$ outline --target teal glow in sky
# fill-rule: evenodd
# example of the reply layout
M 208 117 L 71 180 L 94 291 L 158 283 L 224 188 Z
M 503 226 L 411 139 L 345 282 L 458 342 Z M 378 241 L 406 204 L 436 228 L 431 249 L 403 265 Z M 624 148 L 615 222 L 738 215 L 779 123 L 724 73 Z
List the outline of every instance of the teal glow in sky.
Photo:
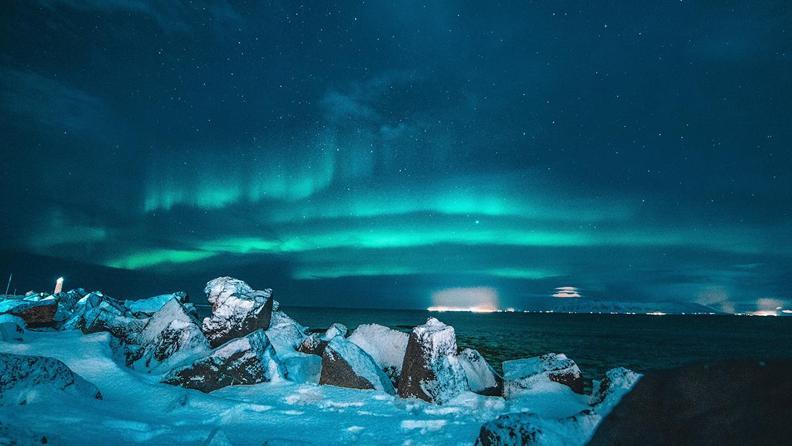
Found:
M 172 4 L 142 1 L 13 0 L 3 8 L 0 42 L 0 130 L 3 136 L 0 265 L 17 273 L 27 289 L 64 273 L 76 282 L 110 274 L 124 279 L 108 286 L 119 294 L 143 293 L 140 282 L 198 290 L 209 277 L 230 274 L 283 292 L 283 301 L 307 305 L 344 303 L 380 307 L 426 307 L 438 290 L 492 290 L 500 305 L 521 308 L 551 297 L 558 287 L 575 286 L 586 299 L 685 301 L 727 309 L 756 306 L 760 298 L 789 303 L 792 272 L 792 91 L 792 60 L 788 32 L 792 8 L 782 1 L 712 3 L 598 4 L 579 2 L 476 4 L 461 2 L 308 4 L 215 1 Z

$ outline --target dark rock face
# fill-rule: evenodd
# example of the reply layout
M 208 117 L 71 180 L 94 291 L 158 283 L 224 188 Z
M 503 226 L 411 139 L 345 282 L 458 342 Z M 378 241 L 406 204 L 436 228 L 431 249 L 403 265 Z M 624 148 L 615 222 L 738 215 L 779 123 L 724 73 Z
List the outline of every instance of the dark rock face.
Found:
M 258 330 L 244 337 L 233 340 L 215 350 L 208 356 L 198 360 L 188 366 L 173 370 L 166 375 L 162 382 L 198 390 L 207 393 L 231 385 L 239 385 L 252 384 L 282 379 L 284 373 L 275 353 L 262 330 Z
M 464 391 L 468 390 L 468 384 L 462 367 L 457 356 L 457 346 L 453 327 L 446 325 L 434 318 L 429 318 L 426 324 L 415 327 L 409 337 L 402 367 L 402 371 L 398 385 L 398 395 L 404 398 L 416 397 L 429 402 L 443 403 L 448 401 Z
M 537 437 L 541 434 L 541 430 L 534 425 L 533 420 L 536 416 L 525 413 L 512 413 L 499 416 L 499 417 L 482 425 L 479 435 L 475 443 L 476 446 L 493 446 L 520 445 L 527 446 L 536 444 Z
M 7 404 L 25 404 L 29 396 L 39 392 L 46 393 L 57 391 L 95 399 L 102 399 L 102 395 L 96 387 L 72 371 L 62 362 L 53 358 L 38 356 L 30 356 L 5 353 L 0 353 L 0 405 Z
M 504 378 L 504 396 L 508 397 L 518 394 L 525 389 L 529 389 L 541 380 L 546 379 L 568 386 L 576 393 L 583 394 L 584 386 L 582 375 L 577 365 L 563 354 L 548 353 L 537 357 L 507 361 L 503 362 Z
M 321 384 L 360 389 L 372 389 L 385 391 L 389 393 L 394 393 L 393 387 L 389 379 L 370 356 L 358 346 L 339 336 L 332 339 L 325 348 L 322 357 L 322 368 L 319 383 Z
M 84 315 L 84 321 L 81 327 L 81 331 L 85 334 L 107 331 L 120 340 L 127 342 L 135 342 L 134 338 L 140 333 L 147 323 L 148 319 L 139 319 L 123 315 L 107 308 L 100 307 L 92 310 Z
M 57 301 L 54 299 L 45 299 L 47 300 L 25 302 L 10 309 L 7 313 L 20 318 L 25 321 L 26 325 L 31 328 L 50 327 L 55 327 L 55 316 L 57 309 Z
M 232 339 L 249 334 L 256 330 L 261 329 L 265 330 L 269 328 L 273 311 L 277 306 L 271 295 L 272 289 L 260 291 L 253 290 L 243 281 L 227 277 L 221 277 L 208 282 L 205 290 L 208 300 L 212 305 L 212 316 L 203 320 L 202 329 L 212 347 L 217 347 Z
M 749 361 L 690 366 L 647 373 L 610 413 L 596 431 L 590 445 L 764 445 L 789 445 L 792 434 L 792 360 L 762 363 Z

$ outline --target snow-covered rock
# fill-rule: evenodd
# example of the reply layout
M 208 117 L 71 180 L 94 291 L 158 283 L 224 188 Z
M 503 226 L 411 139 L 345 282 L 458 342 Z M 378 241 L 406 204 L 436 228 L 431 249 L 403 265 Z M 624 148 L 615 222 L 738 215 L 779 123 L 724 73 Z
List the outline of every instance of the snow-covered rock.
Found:
M 183 304 L 189 302 L 188 294 L 182 290 L 174 293 L 160 295 L 142 299 L 132 300 L 125 300 L 124 303 L 125 308 L 134 316 L 139 317 L 146 317 L 150 316 L 161 309 L 169 300 L 176 299 Z
M 322 336 L 316 333 L 312 333 L 303 339 L 298 347 L 298 351 L 302 353 L 313 355 L 322 356 L 323 353 L 329 341 L 322 339 Z
M 290 319 L 280 319 L 280 323 L 272 324 L 265 332 L 270 342 L 278 355 L 283 357 L 296 352 L 301 343 L 306 336 L 303 327 Z
M 26 404 L 42 396 L 56 394 L 60 392 L 88 398 L 101 399 L 102 395 L 96 387 L 72 371 L 62 362 L 53 358 L 38 356 L 30 356 L 5 353 L 0 353 L 0 405 L 15 405 Z
M 507 361 L 503 361 L 504 383 L 504 396 L 511 397 L 519 394 L 523 391 L 548 380 L 566 385 L 579 394 L 583 394 L 583 381 L 581 372 L 577 365 L 563 354 L 548 353 L 537 357 Z
M 162 308 L 149 318 L 139 335 L 135 337 L 134 342 L 125 344 L 125 354 L 127 366 L 150 369 L 167 369 L 183 361 L 208 354 L 209 348 L 208 342 L 196 322 L 187 312 L 178 300 L 172 298 Z
M 71 318 L 78 301 L 88 294 L 84 289 L 78 288 L 66 292 L 62 292 L 55 295 L 54 296 L 57 301 L 58 307 L 54 318 L 57 323 L 62 323 Z
M 24 321 L 19 317 L 8 314 L 0 315 L 0 341 L 11 342 L 20 342 L 24 340 L 25 325 Z
M 346 326 L 342 324 L 338 323 L 333 323 L 326 331 L 323 336 L 323 340 L 328 341 L 332 340 L 334 337 L 339 336 L 346 337 L 348 330 Z
M 263 330 L 258 330 L 250 334 L 230 341 L 215 350 L 208 356 L 200 359 L 187 366 L 172 370 L 163 378 L 162 382 L 194 389 L 207 393 L 231 385 L 248 385 L 262 382 L 279 381 L 284 378 L 285 372 L 278 359 Z
M 480 394 L 493 396 L 502 395 L 503 391 L 503 380 L 480 353 L 474 349 L 466 348 L 459 355 L 460 362 L 465 373 L 470 390 Z
M 595 407 L 598 414 L 602 416 L 607 416 L 618 403 L 624 395 L 628 393 L 638 381 L 642 375 L 622 367 L 607 370 L 605 378 L 600 381 L 595 381 L 594 388 L 590 400 L 590 404 Z
M 140 319 L 128 316 L 122 313 L 120 314 L 106 306 L 101 306 L 88 311 L 83 317 L 83 323 L 81 327 L 82 332 L 86 334 L 106 331 L 110 333 L 115 337 L 126 342 L 136 342 L 135 337 L 142 331 L 149 319 Z
M 53 327 L 55 324 L 55 315 L 57 311 L 57 301 L 54 299 L 46 299 L 48 300 L 28 301 L 18 301 L 12 306 L 5 311 L 5 313 L 18 317 L 25 321 L 26 326 L 31 328 L 44 327 Z
M 208 302 L 212 305 L 212 315 L 204 319 L 201 327 L 211 346 L 215 347 L 221 345 L 231 339 L 246 335 L 258 329 L 266 330 L 270 326 L 273 310 L 277 309 L 276 303 L 272 297 L 272 290 L 268 289 L 261 291 L 254 290 L 243 281 L 228 277 L 219 277 L 207 283 L 205 290 Z
M 371 357 L 359 347 L 339 335 L 330 341 L 324 350 L 322 357 L 321 375 L 319 383 L 341 387 L 378 390 L 393 394 L 395 392 L 390 380 Z
M 468 386 L 464 371 L 457 355 L 457 347 L 454 328 L 430 317 L 425 324 L 414 328 L 409 337 L 402 368 L 402 373 L 399 381 L 398 390 L 399 395 L 404 398 L 415 397 L 431 402 L 443 403 L 450 400 L 462 392 L 468 390 Z
M 364 324 L 357 327 L 348 338 L 349 341 L 357 345 L 372 357 L 378 365 L 391 379 L 396 385 L 400 376 L 409 337 L 408 334 L 377 324 Z
M 83 329 L 85 322 L 85 315 L 97 308 L 105 308 L 119 314 L 124 314 L 126 311 L 123 303 L 98 291 L 87 294 L 78 300 L 72 307 L 64 321 L 60 324 L 62 329 Z

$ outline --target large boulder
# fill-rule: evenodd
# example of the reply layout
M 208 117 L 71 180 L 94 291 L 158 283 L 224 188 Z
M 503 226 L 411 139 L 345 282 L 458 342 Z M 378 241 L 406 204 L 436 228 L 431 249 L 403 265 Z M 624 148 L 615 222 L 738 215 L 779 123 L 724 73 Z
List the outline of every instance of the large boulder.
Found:
M 61 316 L 61 328 L 66 329 L 83 329 L 85 322 L 85 315 L 98 308 L 104 308 L 118 314 L 124 314 L 126 310 L 122 302 L 105 295 L 102 292 L 96 291 L 85 295 L 72 305 L 71 308 L 66 315 Z
M 132 316 L 139 317 L 148 317 L 159 311 L 170 299 L 175 299 L 183 304 L 189 302 L 189 298 L 186 292 L 182 291 L 173 293 L 160 295 L 143 299 L 129 300 L 125 300 L 123 304 L 126 309 L 130 312 Z
M 425 324 L 415 327 L 410 334 L 407 345 L 398 386 L 398 393 L 402 398 L 416 397 L 429 402 L 445 403 L 468 389 L 466 377 L 457 355 L 457 347 L 454 329 L 434 318 L 429 318 Z
M 149 318 L 141 332 L 128 342 L 124 344 L 126 361 L 130 367 L 149 369 L 167 369 L 183 361 L 206 355 L 209 350 L 208 342 L 202 332 L 195 319 L 189 314 L 178 300 L 172 298 L 162 308 Z
M 511 413 L 502 415 L 493 420 L 483 424 L 475 443 L 476 446 L 526 446 L 538 444 L 538 440 L 542 434 L 542 430 L 539 427 L 536 415 L 528 413 Z
M 57 301 L 58 306 L 55 318 L 55 322 L 62 323 L 71 318 L 77 304 L 82 298 L 88 294 L 84 289 L 78 288 L 66 292 L 62 292 L 54 295 L 54 297 Z
M 589 444 L 594 446 L 626 444 L 659 445 L 742 445 L 746 444 L 769 445 L 787 445 L 792 437 L 792 378 L 792 360 L 766 362 L 744 361 L 688 366 L 646 373 L 597 428 Z
M 503 380 L 480 353 L 474 349 L 466 348 L 459 355 L 459 359 L 463 369 L 469 386 L 471 391 L 484 395 L 493 396 L 499 396 L 503 394 Z
M 24 340 L 25 325 L 24 321 L 19 317 L 8 314 L 0 315 L 0 341 L 11 342 L 20 342 Z
M 96 387 L 72 371 L 62 362 L 53 358 L 38 356 L 30 356 L 5 353 L 0 353 L 0 405 L 16 405 L 30 403 L 32 399 L 47 395 L 56 395 L 61 392 L 66 394 L 93 399 L 102 399 L 102 395 Z
M 25 321 L 26 326 L 31 328 L 48 327 L 55 327 L 55 317 L 58 305 L 56 299 L 45 299 L 36 301 L 22 301 L 9 308 L 6 313 L 20 318 Z
M 106 331 L 115 337 L 123 341 L 132 343 L 136 342 L 135 338 L 143 329 L 149 320 L 145 319 L 140 319 L 121 314 L 107 307 L 99 307 L 91 310 L 83 316 L 83 322 L 80 328 L 83 333 L 87 334 Z
M 208 301 L 212 306 L 212 315 L 203 320 L 202 329 L 212 347 L 219 346 L 231 339 L 246 335 L 258 329 L 266 330 L 270 326 L 273 310 L 278 309 L 272 295 L 272 290 L 268 289 L 261 291 L 254 290 L 243 281 L 228 277 L 220 277 L 208 282 L 205 289 Z
M 368 354 L 359 347 L 339 335 L 330 341 L 324 350 L 322 357 L 321 375 L 319 383 L 329 385 L 360 389 L 372 389 L 394 394 L 394 389 L 390 380 Z
M 357 327 L 348 338 L 349 341 L 357 345 L 372 357 L 378 365 L 389 377 L 394 384 L 397 385 L 405 355 L 409 336 L 405 333 L 377 324 L 364 324 Z
M 278 359 L 263 330 L 258 330 L 246 336 L 232 340 L 216 349 L 209 355 L 196 361 L 189 365 L 172 370 L 163 378 L 162 382 L 198 390 L 207 393 L 231 385 L 246 385 L 264 382 L 277 381 L 283 379 L 285 373 Z
M 302 353 L 311 355 L 322 356 L 325 349 L 329 341 L 324 340 L 322 336 L 316 333 L 312 333 L 304 338 L 298 347 L 298 351 Z
M 517 395 L 549 380 L 568 386 L 576 393 L 583 394 L 584 386 L 581 372 L 577 365 L 563 354 L 548 353 L 537 357 L 507 361 L 503 361 L 504 385 L 504 396 L 509 397 Z
M 613 408 L 618 404 L 622 397 L 630 391 L 638 381 L 642 375 L 622 367 L 607 370 L 605 377 L 599 381 L 595 381 L 593 391 L 590 399 L 590 403 L 596 410 L 598 414 L 604 417 L 610 413 Z

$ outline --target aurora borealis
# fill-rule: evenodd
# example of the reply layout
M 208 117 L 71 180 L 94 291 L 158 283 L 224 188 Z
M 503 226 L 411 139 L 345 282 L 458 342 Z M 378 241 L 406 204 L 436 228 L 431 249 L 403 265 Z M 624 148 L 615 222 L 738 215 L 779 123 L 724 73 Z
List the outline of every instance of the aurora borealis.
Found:
M 3 5 L 0 47 L 0 121 L 3 200 L 0 275 L 14 271 L 23 287 L 33 288 L 63 273 L 71 283 L 91 280 L 93 269 L 159 280 L 171 287 L 200 291 L 202 282 L 219 275 L 238 275 L 257 287 L 273 286 L 287 304 L 424 308 L 447 289 L 493 290 L 502 305 L 522 308 L 551 297 L 560 287 L 574 287 L 584 299 L 693 301 L 726 310 L 755 307 L 768 300 L 790 305 L 792 284 L 792 47 L 789 38 L 792 8 L 783 1 L 649 4 L 566 2 L 359 2 L 321 3 L 221 1 L 193 2 L 14 0 Z M 18 270 L 25 256 L 81 266 L 73 271 Z M 148 291 L 118 282 L 104 287 L 116 293 L 134 295 Z

